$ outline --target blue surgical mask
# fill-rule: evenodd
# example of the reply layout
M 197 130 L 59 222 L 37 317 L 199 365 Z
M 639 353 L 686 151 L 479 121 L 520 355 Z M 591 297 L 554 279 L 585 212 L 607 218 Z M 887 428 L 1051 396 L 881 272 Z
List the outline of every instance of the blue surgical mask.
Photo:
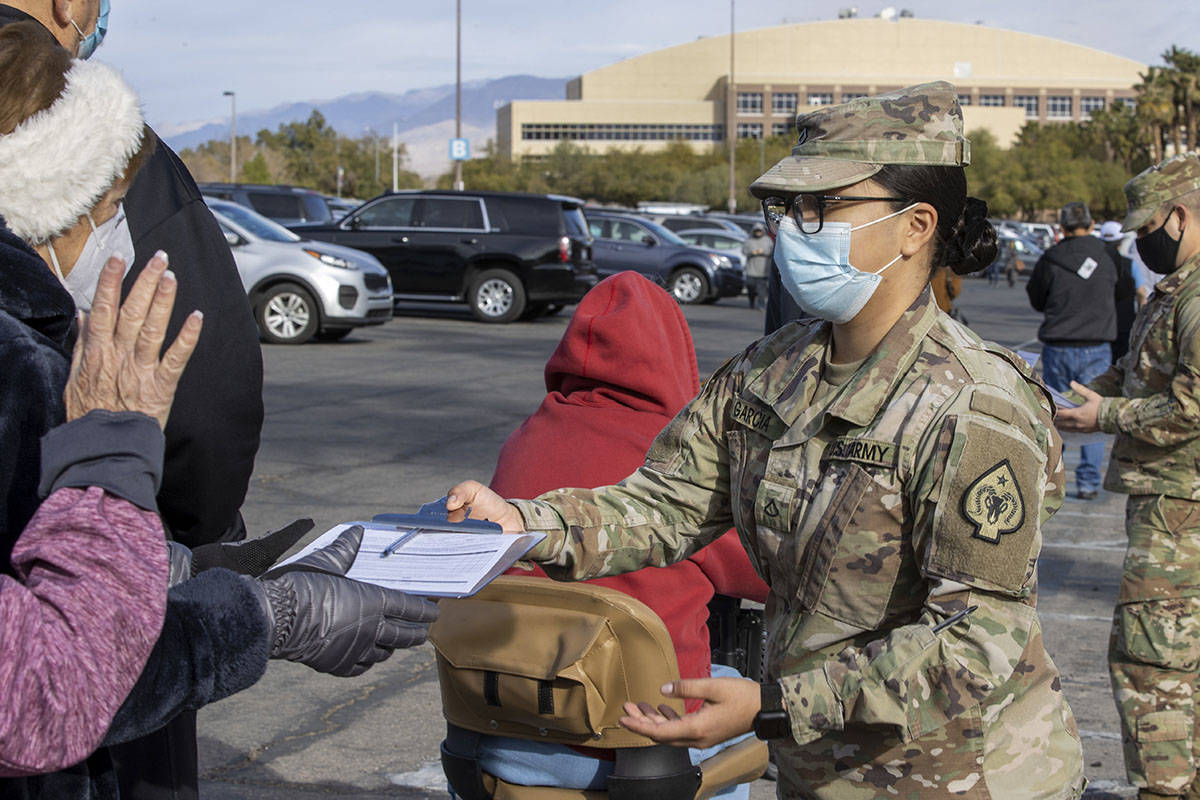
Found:
M 849 260 L 852 232 L 900 215 L 914 207 L 915 203 L 903 209 L 854 228 L 847 222 L 825 222 L 821 230 L 814 234 L 804 234 L 791 216 L 785 217 L 779 223 L 774 259 L 779 269 L 782 283 L 804 313 L 839 324 L 846 323 L 855 317 L 872 297 L 882 279 L 882 272 L 902 258 L 902 254 L 875 272 L 863 272 L 853 267 Z
M 80 37 L 80 43 L 76 54 L 78 58 L 86 60 L 94 53 L 104 39 L 107 30 L 110 7 L 110 0 L 100 0 L 100 8 L 95 30 L 90 34 L 85 36 L 82 30 L 74 20 L 70 20 Z

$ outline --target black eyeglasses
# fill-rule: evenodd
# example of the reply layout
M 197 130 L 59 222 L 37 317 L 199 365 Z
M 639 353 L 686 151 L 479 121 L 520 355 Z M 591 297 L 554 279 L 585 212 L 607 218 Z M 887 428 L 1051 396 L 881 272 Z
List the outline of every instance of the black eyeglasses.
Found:
M 823 227 L 826 204 L 832 202 L 893 202 L 900 203 L 907 202 L 904 198 L 889 197 L 849 196 L 802 193 L 789 198 L 769 197 L 761 202 L 767 226 L 772 236 L 776 235 L 781 220 L 790 214 L 798 225 L 802 233 L 813 234 L 820 232 Z

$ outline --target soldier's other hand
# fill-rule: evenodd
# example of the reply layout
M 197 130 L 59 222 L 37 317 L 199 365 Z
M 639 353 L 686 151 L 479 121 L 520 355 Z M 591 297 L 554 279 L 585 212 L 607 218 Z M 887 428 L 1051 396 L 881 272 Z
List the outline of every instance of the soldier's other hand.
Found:
M 448 491 L 446 505 L 449 521 L 458 522 L 468 517 L 463 509 L 469 510 L 469 518 L 474 519 L 487 520 L 501 525 L 504 532 L 519 532 L 524 530 L 524 522 L 518 509 L 489 488 L 476 481 L 466 481 L 456 485 Z
M 664 697 L 701 699 L 705 702 L 698 711 L 681 716 L 665 704 L 655 707 L 645 702 L 625 703 L 620 723 L 623 727 L 663 744 L 700 748 L 709 747 L 752 730 L 754 718 L 761 708 L 761 686 L 756 682 L 740 678 L 711 678 L 675 681 L 662 687 Z
M 1084 404 L 1074 408 L 1061 408 L 1056 411 L 1055 420 L 1056 427 L 1065 432 L 1082 433 L 1094 432 L 1099 430 L 1098 421 L 1099 408 L 1102 396 L 1073 380 L 1070 385 L 1072 390 L 1084 398 Z

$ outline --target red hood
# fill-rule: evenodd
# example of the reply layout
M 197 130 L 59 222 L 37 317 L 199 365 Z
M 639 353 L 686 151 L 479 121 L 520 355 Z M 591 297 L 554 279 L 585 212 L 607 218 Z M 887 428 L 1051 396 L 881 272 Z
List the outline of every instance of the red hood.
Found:
M 693 342 L 685 319 L 676 302 L 666 292 L 635 272 L 622 272 L 603 281 L 582 299 L 559 345 L 545 367 L 546 390 L 566 402 L 596 405 L 618 405 L 638 412 L 651 412 L 669 419 L 699 392 L 699 378 Z
M 700 390 L 693 343 L 684 316 L 671 296 L 635 272 L 622 272 L 603 281 L 582 299 L 545 371 L 548 393 L 539 407 L 504 444 L 490 487 L 506 498 L 530 498 L 561 487 L 593 488 L 617 483 L 639 468 L 653 439 Z M 707 677 L 709 662 L 706 604 L 716 592 L 765 601 L 766 589 L 753 570 L 735 532 L 730 532 L 684 561 L 663 569 L 648 569 L 595 581 L 630 594 L 648 605 L 665 622 L 675 644 L 682 677 Z

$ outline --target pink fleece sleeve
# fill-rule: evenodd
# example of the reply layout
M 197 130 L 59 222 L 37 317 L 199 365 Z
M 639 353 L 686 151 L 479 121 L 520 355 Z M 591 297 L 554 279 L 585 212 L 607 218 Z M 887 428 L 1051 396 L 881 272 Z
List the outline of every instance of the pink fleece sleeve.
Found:
M 85 490 L 66 488 L 54 492 L 41 506 L 13 548 L 11 560 L 18 578 L 0 576 L 0 719 L 0 777 L 52 772 L 82 760 L 98 747 L 115 713 L 134 685 L 160 632 L 166 607 L 168 559 L 160 517 L 94 487 Z

